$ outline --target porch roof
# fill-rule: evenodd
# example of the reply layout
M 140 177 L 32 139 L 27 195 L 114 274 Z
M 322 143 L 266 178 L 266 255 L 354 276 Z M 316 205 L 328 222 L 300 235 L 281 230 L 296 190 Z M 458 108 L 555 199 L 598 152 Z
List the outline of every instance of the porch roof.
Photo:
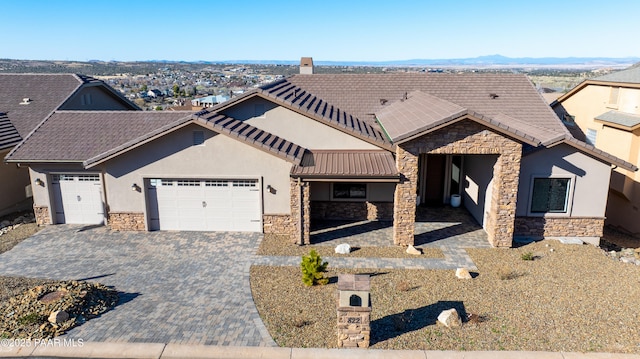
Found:
M 394 182 L 399 181 L 399 174 L 396 168 L 395 160 L 391 152 L 380 150 L 314 150 L 305 152 L 302 160 L 299 165 L 294 165 L 291 171 L 291 176 L 295 178 L 301 178 L 311 180 L 361 180 L 365 179 L 374 180 L 392 181 Z

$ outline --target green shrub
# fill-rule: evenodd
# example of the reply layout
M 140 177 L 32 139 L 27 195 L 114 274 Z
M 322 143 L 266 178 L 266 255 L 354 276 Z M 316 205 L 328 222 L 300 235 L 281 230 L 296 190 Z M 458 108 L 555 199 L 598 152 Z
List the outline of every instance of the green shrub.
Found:
M 532 261 L 534 260 L 534 256 L 532 252 L 526 252 L 521 255 L 521 259 L 527 261 Z
M 322 259 L 313 248 L 308 255 L 303 255 L 301 263 L 302 277 L 303 283 L 307 286 L 312 286 L 316 284 L 324 285 L 328 283 L 328 278 L 325 278 L 323 273 L 325 272 L 328 264 L 327 262 L 322 262 Z

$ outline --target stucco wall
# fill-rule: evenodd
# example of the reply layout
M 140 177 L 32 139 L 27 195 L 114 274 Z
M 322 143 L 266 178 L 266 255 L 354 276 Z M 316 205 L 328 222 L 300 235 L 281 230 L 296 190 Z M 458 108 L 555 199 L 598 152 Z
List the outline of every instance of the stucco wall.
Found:
M 121 100 L 107 93 L 102 87 L 96 86 L 89 86 L 81 89 L 60 107 L 61 110 L 128 110 L 129 108 L 124 105 Z M 83 95 L 90 95 L 90 103 L 86 102 L 87 97 L 85 97 L 85 101 L 83 105 Z
M 143 212 L 145 208 L 144 193 L 135 192 L 131 189 L 133 182 L 143 187 L 143 178 L 253 178 L 262 179 L 264 204 L 263 210 L 265 214 L 290 214 L 289 174 L 291 163 L 241 142 L 205 129 L 197 125 L 190 125 L 106 162 L 101 166 L 105 173 L 105 180 L 107 188 L 107 199 L 111 212 Z M 193 146 L 193 131 L 204 131 L 206 140 L 203 146 Z M 264 189 L 269 185 L 277 191 L 271 194 Z
M 0 216 L 19 210 L 28 209 L 29 206 L 24 203 L 27 199 L 25 191 L 25 187 L 29 184 L 29 172 L 27 166 L 19 167 L 14 163 L 5 163 L 2 161 L 9 151 L 0 151 L 0 181 L 1 185 L 0 206 Z
M 464 156 L 463 175 L 463 203 L 465 207 L 476 220 L 479 224 L 484 225 L 485 212 L 489 211 L 490 200 L 491 196 L 487 194 L 493 175 L 494 166 L 497 160 L 498 156 L 492 155 L 468 155 Z
M 530 206 L 530 199 L 532 176 L 537 175 L 545 176 L 554 175 L 565 175 L 575 181 L 573 188 L 573 194 L 569 206 L 569 213 L 563 214 L 546 214 L 547 216 L 604 217 L 605 212 L 611 167 L 607 164 L 581 153 L 567 145 L 563 144 L 550 148 L 532 153 L 522 158 L 521 172 L 518 193 L 516 216 L 528 216 L 528 210 Z
M 292 142 L 309 149 L 380 149 L 380 148 L 331 127 L 260 98 L 255 98 L 243 102 L 241 106 L 236 106 L 223 112 L 230 116 L 242 120 L 246 120 L 249 124 L 282 137 Z M 265 111 L 262 115 L 256 117 L 255 108 L 256 104 L 264 106 Z

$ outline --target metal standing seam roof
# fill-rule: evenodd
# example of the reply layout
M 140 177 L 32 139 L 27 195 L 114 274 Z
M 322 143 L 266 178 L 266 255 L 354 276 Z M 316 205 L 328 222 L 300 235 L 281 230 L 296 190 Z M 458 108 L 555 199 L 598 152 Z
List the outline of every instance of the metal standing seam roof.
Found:
M 618 111 L 614 110 L 609 111 L 595 117 L 595 120 L 598 120 L 615 124 L 626 127 L 630 129 L 636 126 L 640 125 L 640 115 L 631 114 Z
M 384 179 L 399 180 L 399 175 L 393 155 L 389 151 L 383 150 L 312 150 L 306 152 L 300 164 L 293 167 L 291 171 L 292 177 L 302 177 L 306 179 L 315 178 L 330 178 L 334 179 L 343 178 L 355 178 Z

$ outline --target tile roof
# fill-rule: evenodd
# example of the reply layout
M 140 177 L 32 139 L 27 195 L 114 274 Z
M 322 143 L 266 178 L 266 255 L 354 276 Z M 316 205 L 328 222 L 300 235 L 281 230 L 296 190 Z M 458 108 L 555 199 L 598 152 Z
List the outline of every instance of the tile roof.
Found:
M 293 167 L 290 174 L 294 177 L 302 177 L 306 179 L 314 178 L 349 179 L 388 179 L 399 180 L 399 174 L 396 168 L 395 160 L 391 152 L 383 150 L 314 150 L 306 152 L 300 164 Z
M 151 139 L 191 122 L 197 123 L 216 132 L 235 138 L 250 145 L 298 164 L 302 159 L 305 149 L 270 133 L 258 129 L 241 121 L 223 115 L 213 114 L 203 111 L 195 114 L 191 111 L 168 111 L 164 112 L 152 111 L 56 111 L 7 156 L 7 161 L 14 162 L 81 162 L 87 167 L 93 166 L 113 156 L 127 151 Z
M 341 74 L 295 75 L 282 81 L 276 86 L 283 89 L 293 87 L 298 90 L 298 97 L 309 97 L 319 99 L 352 116 L 360 122 L 381 130 L 375 123 L 374 114 L 379 113 L 383 108 L 403 99 L 405 95 L 414 91 L 419 91 L 490 118 L 494 118 L 499 115 L 519 120 L 520 123 L 528 123 L 551 133 L 568 134 L 568 132 L 554 113 L 544 101 L 526 76 L 519 74 L 480 74 L 474 73 L 454 74 L 432 73 L 394 73 L 392 74 Z
M 12 147 L 19 143 L 22 139 L 17 131 L 5 113 L 0 113 L 0 150 Z
M 119 97 L 122 101 L 129 104 L 132 109 L 139 109 L 136 105 L 130 102 L 119 93 L 106 85 L 101 81 L 91 77 L 77 74 L 0 74 L 0 112 L 5 113 L 14 128 L 6 127 L 0 127 L 0 138 L 13 138 L 11 147 L 24 138 L 42 121 L 58 108 L 76 91 L 84 85 L 93 86 L 102 86 L 115 97 Z M 14 137 L 16 132 L 21 138 L 16 142 Z
M 50 161 L 63 162 L 82 162 L 105 153 L 126 143 L 142 138 L 156 130 L 189 116 L 192 112 L 126 111 L 56 111 L 39 126 L 26 140 L 16 147 L 7 157 L 7 161 L 18 162 L 45 162 Z
M 595 117 L 595 120 L 598 120 L 611 123 L 630 128 L 640 125 L 640 115 L 631 114 L 619 111 L 613 110 L 609 111 Z
M 73 74 L 0 74 L 0 112 L 6 113 L 17 131 L 22 138 L 26 137 L 35 127 L 63 103 L 75 91 L 84 83 L 85 79 Z M 31 99 L 28 104 L 21 104 L 25 98 Z
M 593 78 L 592 80 L 606 82 L 631 83 L 629 84 L 640 84 L 640 66 L 637 65 L 630 68 L 624 70 Z

